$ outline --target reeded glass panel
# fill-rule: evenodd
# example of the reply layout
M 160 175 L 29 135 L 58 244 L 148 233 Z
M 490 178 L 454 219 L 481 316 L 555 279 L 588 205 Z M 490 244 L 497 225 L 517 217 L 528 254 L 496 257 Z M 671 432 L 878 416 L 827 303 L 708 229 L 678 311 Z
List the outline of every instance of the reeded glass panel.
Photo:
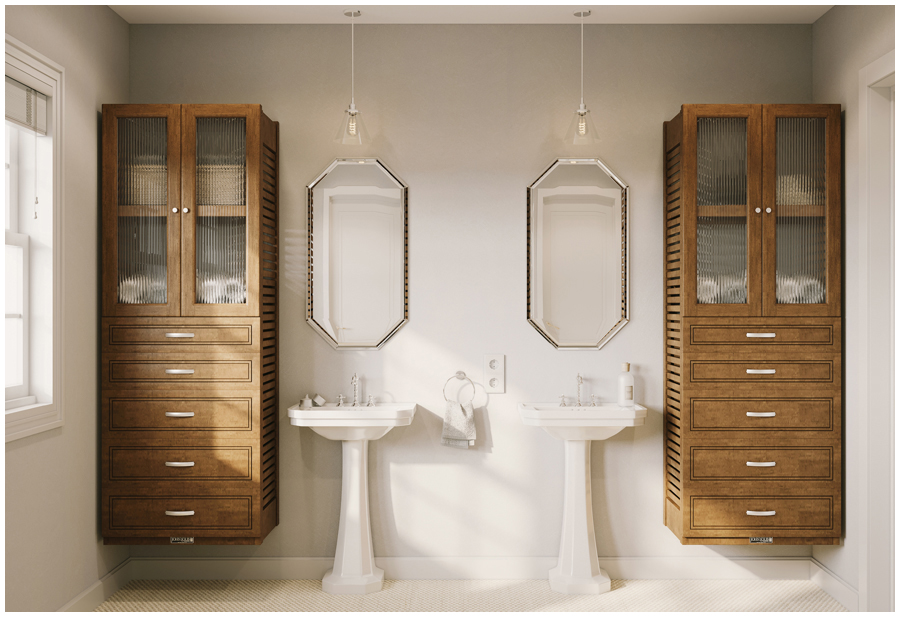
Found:
M 246 203 L 247 185 L 246 146 L 246 122 L 244 118 L 198 118 L 196 134 L 196 302 L 203 304 L 241 304 L 247 302 L 247 269 L 246 256 L 247 234 Z
M 799 304 L 824 303 L 826 295 L 826 221 L 825 217 L 826 191 L 826 161 L 825 157 L 826 123 L 825 118 L 776 118 L 776 302 L 780 304 Z
M 125 304 L 163 304 L 167 302 L 167 275 L 166 246 L 167 216 L 167 118 L 119 118 L 118 125 L 118 302 Z
M 697 138 L 697 301 L 701 304 L 746 304 L 748 295 L 747 232 L 747 118 L 698 118 Z

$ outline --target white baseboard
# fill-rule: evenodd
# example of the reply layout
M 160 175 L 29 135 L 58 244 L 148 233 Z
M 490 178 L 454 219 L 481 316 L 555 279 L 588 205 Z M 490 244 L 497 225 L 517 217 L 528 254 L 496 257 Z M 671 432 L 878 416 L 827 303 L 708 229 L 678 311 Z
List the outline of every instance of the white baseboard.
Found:
M 113 594 L 135 578 L 131 573 L 132 560 L 128 558 L 106 575 L 91 585 L 59 609 L 60 612 L 91 612 Z
M 91 611 L 132 580 L 287 580 L 320 579 L 333 564 L 333 558 L 303 558 L 279 557 L 225 558 L 183 557 L 177 558 L 131 557 L 64 606 L 62 611 Z M 614 579 L 708 580 L 719 579 L 811 580 L 848 609 L 855 610 L 858 603 L 856 592 L 832 573 L 810 558 L 734 558 L 712 557 L 679 558 L 673 557 L 600 558 L 600 566 Z M 503 579 L 545 579 L 550 569 L 556 565 L 557 557 L 548 557 L 447 557 L 443 558 L 395 557 L 376 558 L 376 564 L 385 570 L 385 578 L 402 580 Z
M 810 558 L 810 573 L 809 578 L 824 591 L 841 604 L 849 611 L 854 612 L 858 612 L 859 608 L 859 593 L 841 578 L 829 570 L 814 558 Z
M 806 580 L 810 575 L 809 558 L 601 558 L 600 565 L 613 579 L 743 579 Z M 321 578 L 333 564 L 332 558 L 179 558 L 133 557 L 131 575 L 134 579 L 272 580 L 283 579 L 292 580 Z M 443 558 L 413 557 L 376 557 L 376 565 L 385 570 L 385 578 L 405 580 L 451 579 L 545 579 L 558 560 L 554 557 L 447 557 Z

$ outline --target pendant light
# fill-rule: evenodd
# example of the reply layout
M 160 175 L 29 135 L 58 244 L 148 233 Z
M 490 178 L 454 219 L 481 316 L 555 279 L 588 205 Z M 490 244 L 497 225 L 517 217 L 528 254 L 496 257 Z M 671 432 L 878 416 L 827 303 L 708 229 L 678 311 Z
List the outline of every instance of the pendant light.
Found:
M 565 141 L 576 145 L 583 145 L 592 144 L 600 140 L 590 115 L 590 111 L 585 107 L 584 100 L 584 18 L 591 15 L 591 11 L 576 11 L 574 15 L 581 18 L 581 102 L 579 107 L 574 113 L 572 121 L 566 134 Z
M 369 142 L 369 137 L 364 125 L 361 114 L 356 108 L 354 97 L 354 57 L 355 53 L 354 44 L 354 18 L 361 15 L 361 11 L 348 9 L 344 11 L 344 15 L 351 18 L 351 99 L 350 106 L 345 112 L 339 128 L 335 136 L 334 142 L 350 145 L 359 145 Z

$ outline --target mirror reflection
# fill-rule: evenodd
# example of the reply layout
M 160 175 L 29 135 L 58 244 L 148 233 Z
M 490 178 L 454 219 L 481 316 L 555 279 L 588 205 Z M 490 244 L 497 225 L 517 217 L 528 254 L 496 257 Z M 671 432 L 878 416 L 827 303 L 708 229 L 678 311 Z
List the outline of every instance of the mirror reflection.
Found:
M 381 347 L 407 320 L 408 313 L 406 288 L 407 270 L 407 186 L 377 159 L 337 159 L 308 187 L 309 207 L 309 268 L 307 322 L 334 347 L 352 349 Z
M 569 349 L 601 348 L 628 321 L 627 282 L 627 202 L 628 188 L 600 159 L 559 159 L 536 181 L 528 188 L 528 320 L 554 347 Z

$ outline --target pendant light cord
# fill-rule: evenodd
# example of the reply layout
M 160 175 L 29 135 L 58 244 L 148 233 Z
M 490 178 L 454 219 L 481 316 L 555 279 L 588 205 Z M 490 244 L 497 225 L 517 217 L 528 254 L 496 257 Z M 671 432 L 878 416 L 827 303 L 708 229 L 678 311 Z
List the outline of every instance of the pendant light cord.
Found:
M 583 95 L 584 73 L 583 69 L 584 65 L 583 59 L 584 53 L 583 49 L 584 47 L 584 32 L 583 28 L 584 24 L 584 10 L 581 13 L 581 104 L 583 107 Z
M 354 21 L 355 17 L 351 11 L 351 105 L 355 104 L 354 91 L 354 86 L 355 52 L 355 40 Z

